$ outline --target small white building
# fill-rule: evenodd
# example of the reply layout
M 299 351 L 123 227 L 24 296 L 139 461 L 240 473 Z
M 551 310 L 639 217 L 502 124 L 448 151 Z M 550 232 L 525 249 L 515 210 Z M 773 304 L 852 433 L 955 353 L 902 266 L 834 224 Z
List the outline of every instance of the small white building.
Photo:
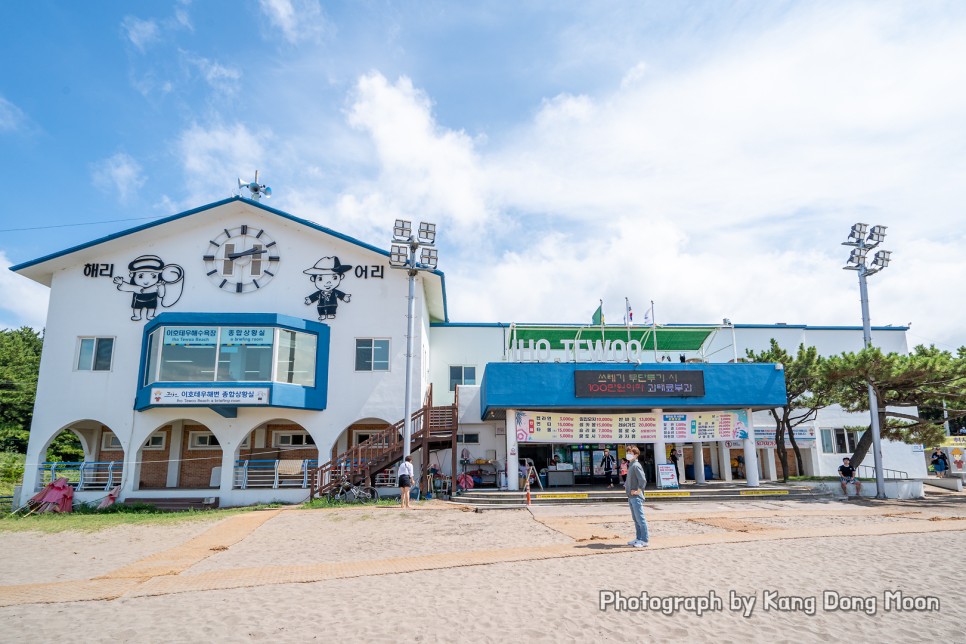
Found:
M 233 197 L 12 267 L 15 272 L 51 288 L 39 383 L 21 501 L 53 476 L 69 475 L 80 499 L 94 500 L 119 485 L 123 498 L 215 497 L 222 506 L 305 499 L 320 464 L 330 472 L 373 464 L 399 446 L 394 424 L 401 424 L 404 406 L 407 272 L 390 269 L 386 250 L 248 199 Z M 777 366 L 734 363 L 748 349 L 764 349 L 773 337 L 791 351 L 803 342 L 828 355 L 862 348 L 861 328 L 790 325 L 705 325 L 605 328 L 450 323 L 447 317 L 444 274 L 434 270 L 417 276 L 412 408 L 421 410 L 416 429 L 427 428 L 413 448 L 418 470 L 425 458 L 445 475 L 468 473 L 484 483 L 500 483 L 502 472 L 513 472 L 505 484 L 515 488 L 518 459 L 529 458 L 540 468 L 554 455 L 574 465 L 575 483 L 599 481 L 598 452 L 606 445 L 619 452 L 628 441 L 641 444 L 652 465 L 664 462 L 672 445 L 678 445 L 695 478 L 730 478 L 737 455 L 745 460 L 749 484 L 776 477 L 772 422 L 766 410 L 784 399 L 784 377 Z M 841 428 L 866 423 L 866 419 L 827 409 L 799 438 L 806 455 L 804 474 L 831 476 L 856 439 Z M 920 448 L 884 442 L 885 466 L 915 477 L 927 474 Z M 86 456 L 81 464 L 49 464 L 46 454 L 51 441 L 64 430 L 78 435 Z M 876 327 L 873 342 L 887 351 L 907 351 L 904 328 Z M 552 426 L 559 415 L 593 418 L 593 430 L 572 435 Z M 516 423 L 538 416 L 534 432 L 518 435 Z M 628 390 L 597 390 L 593 380 L 628 385 Z M 458 456 L 452 447 L 458 414 Z

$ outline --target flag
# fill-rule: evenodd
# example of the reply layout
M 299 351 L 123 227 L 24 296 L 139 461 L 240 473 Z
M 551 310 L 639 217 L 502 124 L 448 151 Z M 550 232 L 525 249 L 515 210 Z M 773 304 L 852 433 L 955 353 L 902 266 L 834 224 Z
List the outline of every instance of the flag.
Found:
M 645 311 L 644 323 L 645 326 L 650 326 L 653 322 L 651 318 L 651 312 L 652 311 L 649 310 Z
M 592 319 L 592 324 L 604 326 L 604 316 L 602 310 L 602 300 L 598 308 L 594 313 Z
M 633 313 L 630 303 L 629 305 L 629 300 L 625 297 L 626 312 L 625 319 L 625 323 L 628 327 L 633 323 Z

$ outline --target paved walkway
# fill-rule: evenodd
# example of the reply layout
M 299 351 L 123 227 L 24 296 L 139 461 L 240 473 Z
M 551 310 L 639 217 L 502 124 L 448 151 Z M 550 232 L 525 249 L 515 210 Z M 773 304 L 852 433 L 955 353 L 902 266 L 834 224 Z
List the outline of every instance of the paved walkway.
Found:
M 511 562 L 613 554 L 644 556 L 651 550 L 790 539 L 894 535 L 931 532 L 966 532 L 966 517 L 938 515 L 927 511 L 897 511 L 893 508 L 720 512 L 697 516 L 693 513 L 669 513 L 652 519 L 657 521 L 684 520 L 697 522 L 726 531 L 717 533 L 675 536 L 656 539 L 648 549 L 633 549 L 624 545 L 624 538 L 610 533 L 603 524 L 615 522 L 613 517 L 533 517 L 543 524 L 572 538 L 573 543 L 541 546 L 471 551 L 337 563 L 241 568 L 191 574 L 189 569 L 198 562 L 237 543 L 285 510 L 251 512 L 226 518 L 204 533 L 179 546 L 161 552 L 97 578 L 88 580 L 8 586 L 0 586 L 0 606 L 83 601 L 163 595 L 178 593 L 395 574 Z M 785 529 L 754 523 L 754 518 L 824 516 L 871 515 L 892 518 L 889 522 L 844 522 L 840 525 Z

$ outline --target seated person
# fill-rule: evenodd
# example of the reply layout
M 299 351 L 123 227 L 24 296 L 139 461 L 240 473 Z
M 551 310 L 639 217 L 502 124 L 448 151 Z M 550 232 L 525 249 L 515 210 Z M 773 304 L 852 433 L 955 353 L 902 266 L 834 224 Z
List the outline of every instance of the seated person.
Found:
M 847 485 L 851 483 L 855 485 L 856 495 L 861 496 L 861 483 L 855 475 L 855 468 L 851 467 L 849 458 L 845 457 L 843 460 L 843 465 L 839 466 L 838 471 L 840 475 L 840 481 L 843 492 L 848 499 Z

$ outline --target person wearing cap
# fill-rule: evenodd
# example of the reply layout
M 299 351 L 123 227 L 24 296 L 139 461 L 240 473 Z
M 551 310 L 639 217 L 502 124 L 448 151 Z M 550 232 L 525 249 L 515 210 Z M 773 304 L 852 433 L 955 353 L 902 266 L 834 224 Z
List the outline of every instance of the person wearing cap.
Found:
M 316 288 L 316 292 L 305 298 L 305 304 L 310 305 L 317 301 L 318 320 L 335 319 L 339 300 L 348 303 L 352 296 L 336 288 L 344 278 L 344 274 L 354 267 L 350 265 L 341 264 L 337 256 L 327 256 L 318 260 L 314 266 L 302 272 L 308 275 Z
M 165 265 L 160 257 L 153 255 L 144 255 L 138 257 L 129 263 L 129 281 L 125 282 L 122 277 L 115 277 L 113 281 L 119 291 L 132 293 L 132 321 L 140 321 L 146 315 L 147 320 L 154 319 L 158 305 L 171 306 L 181 297 L 180 287 L 169 295 L 166 288 L 167 284 L 179 284 L 183 278 L 183 269 L 177 265 Z

